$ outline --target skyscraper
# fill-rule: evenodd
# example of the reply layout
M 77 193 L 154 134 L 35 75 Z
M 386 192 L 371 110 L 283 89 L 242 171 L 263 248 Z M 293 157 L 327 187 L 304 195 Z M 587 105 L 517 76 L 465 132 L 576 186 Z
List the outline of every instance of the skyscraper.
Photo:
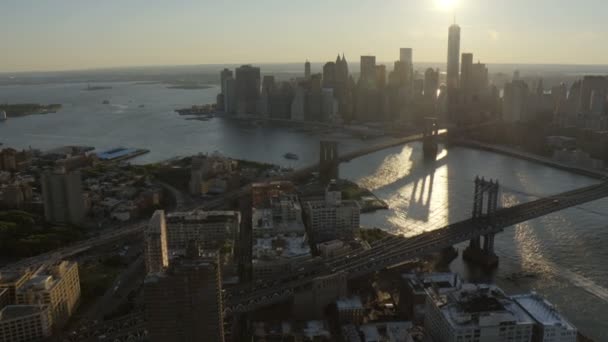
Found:
M 84 221 L 85 215 L 85 211 L 81 178 L 80 172 L 51 172 L 47 171 L 41 175 L 41 184 L 45 215 L 46 220 L 50 222 L 80 224 Z
M 461 68 L 460 83 L 460 87 L 465 95 L 469 95 L 472 90 L 473 86 L 472 82 L 473 82 L 473 53 L 463 53 L 462 56 Z
M 375 87 L 376 73 L 376 56 L 361 56 L 360 67 L 360 77 L 359 81 L 362 85 L 371 87 Z
M 308 79 L 311 77 L 311 65 L 309 61 L 307 60 L 305 63 L 305 78 Z
M 458 88 L 459 82 L 459 69 L 460 47 L 460 33 L 461 31 L 458 25 L 455 24 L 449 27 L 448 47 L 447 66 L 447 83 L 448 89 Z
M 336 84 L 336 64 L 333 62 L 329 62 L 324 65 L 323 70 L 323 87 L 326 88 L 334 88 Z
M 405 64 L 411 66 L 413 65 L 413 52 L 412 48 L 401 48 L 400 51 L 400 61 Z
M 259 68 L 248 65 L 244 65 L 236 69 L 236 82 L 235 89 L 237 112 L 239 114 L 255 114 L 257 111 L 257 107 L 260 95 L 260 90 L 261 76 Z
M 339 55 L 338 56 L 335 63 L 336 65 L 336 84 L 337 82 L 339 88 L 342 87 L 346 87 L 347 83 L 348 83 L 349 73 L 348 64 L 344 55 L 343 54 L 341 59 Z
M 439 87 L 439 70 L 433 70 L 432 68 L 428 68 L 425 72 L 424 87 L 424 97 L 428 100 L 434 102 L 437 98 L 437 91 Z
M 225 82 L 228 78 L 232 78 L 233 76 L 233 71 L 226 68 L 221 71 L 220 76 L 221 86 L 221 90 L 222 94 L 226 94 L 226 87 Z
M 401 77 L 406 84 L 411 84 L 414 78 L 413 59 L 413 50 L 410 48 L 400 48 L 400 56 L 401 68 L 400 72 L 403 73 Z
M 377 65 L 376 68 L 376 78 L 375 82 L 377 87 L 382 88 L 386 86 L 386 66 L 384 65 Z
M 165 272 L 148 274 L 144 282 L 144 298 L 146 306 L 145 313 L 148 324 L 149 338 L 151 342 L 179 341 L 201 341 L 224 342 L 221 272 L 219 253 L 204 253 L 191 243 L 185 256 L 172 259 L 169 267 Z

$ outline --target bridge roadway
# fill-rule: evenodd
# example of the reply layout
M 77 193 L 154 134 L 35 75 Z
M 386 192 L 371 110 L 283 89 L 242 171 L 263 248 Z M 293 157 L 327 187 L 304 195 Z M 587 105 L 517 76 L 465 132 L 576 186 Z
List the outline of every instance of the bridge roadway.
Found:
M 304 265 L 293 275 L 263 283 L 244 284 L 225 291 L 225 306 L 226 314 L 248 312 L 264 306 L 289 299 L 297 292 L 310 289 L 313 279 L 346 271 L 350 280 L 410 260 L 429 254 L 482 235 L 501 232 L 505 228 L 577 205 L 608 197 L 608 182 L 598 184 L 551 196 L 499 210 L 491 217 L 464 220 L 411 238 L 395 237 L 387 238 L 375 244 L 369 249 L 361 249 L 332 258 L 323 263 L 313 262 Z
M 80 241 L 68 246 L 32 257 L 23 259 L 19 261 L 3 267 L 2 270 L 19 269 L 33 266 L 45 263 L 51 263 L 68 258 L 93 248 L 101 246 L 118 241 L 133 235 L 141 233 L 146 226 L 146 222 L 141 222 L 120 228 L 110 228 L 100 232 L 95 236 L 88 239 Z M 355 158 L 389 148 L 421 140 L 422 134 L 416 134 L 410 136 L 375 145 L 351 152 L 345 154 L 339 157 L 339 162 L 344 162 L 349 161 Z M 207 202 L 202 205 L 190 205 L 178 206 L 177 211 L 187 211 L 197 209 L 209 210 L 218 208 L 228 201 L 234 200 L 248 193 L 251 189 L 250 184 L 237 190 L 231 192 Z M 297 180 L 307 176 L 320 168 L 318 163 L 294 171 L 287 175 L 269 179 L 265 179 L 266 181 L 279 180 Z M 443 130 L 441 134 L 447 133 Z

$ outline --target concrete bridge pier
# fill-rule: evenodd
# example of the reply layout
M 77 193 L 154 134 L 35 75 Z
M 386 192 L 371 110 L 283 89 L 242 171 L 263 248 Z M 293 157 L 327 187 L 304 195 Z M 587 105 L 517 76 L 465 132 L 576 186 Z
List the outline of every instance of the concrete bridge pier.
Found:
M 487 181 L 482 178 L 476 177 L 475 182 L 475 188 L 473 208 L 473 220 L 491 219 L 498 208 L 499 183 L 491 180 Z M 497 268 L 499 260 L 494 251 L 495 234 L 491 233 L 483 235 L 483 244 L 482 246 L 481 236 L 471 239 L 469 245 L 463 253 L 463 259 L 471 263 L 479 265 L 485 268 Z

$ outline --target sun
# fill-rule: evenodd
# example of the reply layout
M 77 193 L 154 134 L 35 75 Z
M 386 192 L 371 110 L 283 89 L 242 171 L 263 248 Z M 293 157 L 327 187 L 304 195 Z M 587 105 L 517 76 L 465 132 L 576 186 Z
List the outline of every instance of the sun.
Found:
M 440 10 L 446 11 L 450 11 L 454 10 L 457 6 L 459 1 L 457 0 L 434 0 L 435 4 L 435 7 Z

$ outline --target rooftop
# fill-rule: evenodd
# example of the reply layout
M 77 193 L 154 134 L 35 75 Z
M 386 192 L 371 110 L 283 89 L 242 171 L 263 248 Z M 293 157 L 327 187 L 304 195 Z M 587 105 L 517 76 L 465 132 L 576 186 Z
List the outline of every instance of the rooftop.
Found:
M 505 295 L 500 288 L 492 285 L 482 285 L 464 284 L 461 289 L 452 291 L 446 294 L 441 294 L 433 291 L 429 291 L 429 295 L 451 326 L 460 329 L 482 326 L 496 326 L 507 323 L 516 325 L 525 324 L 530 325 L 534 324 L 534 320 L 516 302 Z
M 301 256 L 310 255 L 310 247 L 304 234 L 300 235 L 295 234 L 285 235 L 280 234 L 272 237 L 256 238 L 253 247 L 253 253 L 254 259 L 267 259 L 288 258 L 292 258 Z
M 218 222 L 225 221 L 229 219 L 240 220 L 240 213 L 237 211 L 211 211 L 196 210 L 189 212 L 178 212 L 170 213 L 166 215 L 166 222 L 169 223 L 196 222 Z
M 576 328 L 560 314 L 554 306 L 541 296 L 535 293 L 531 293 L 529 294 L 521 295 L 510 297 L 514 300 L 530 315 L 539 323 L 546 326 L 562 326 L 568 330 L 576 331 Z
M 363 308 L 363 305 L 360 298 L 357 296 L 353 296 L 355 297 L 345 298 L 341 298 L 336 301 L 336 303 L 338 310 L 349 310 Z

